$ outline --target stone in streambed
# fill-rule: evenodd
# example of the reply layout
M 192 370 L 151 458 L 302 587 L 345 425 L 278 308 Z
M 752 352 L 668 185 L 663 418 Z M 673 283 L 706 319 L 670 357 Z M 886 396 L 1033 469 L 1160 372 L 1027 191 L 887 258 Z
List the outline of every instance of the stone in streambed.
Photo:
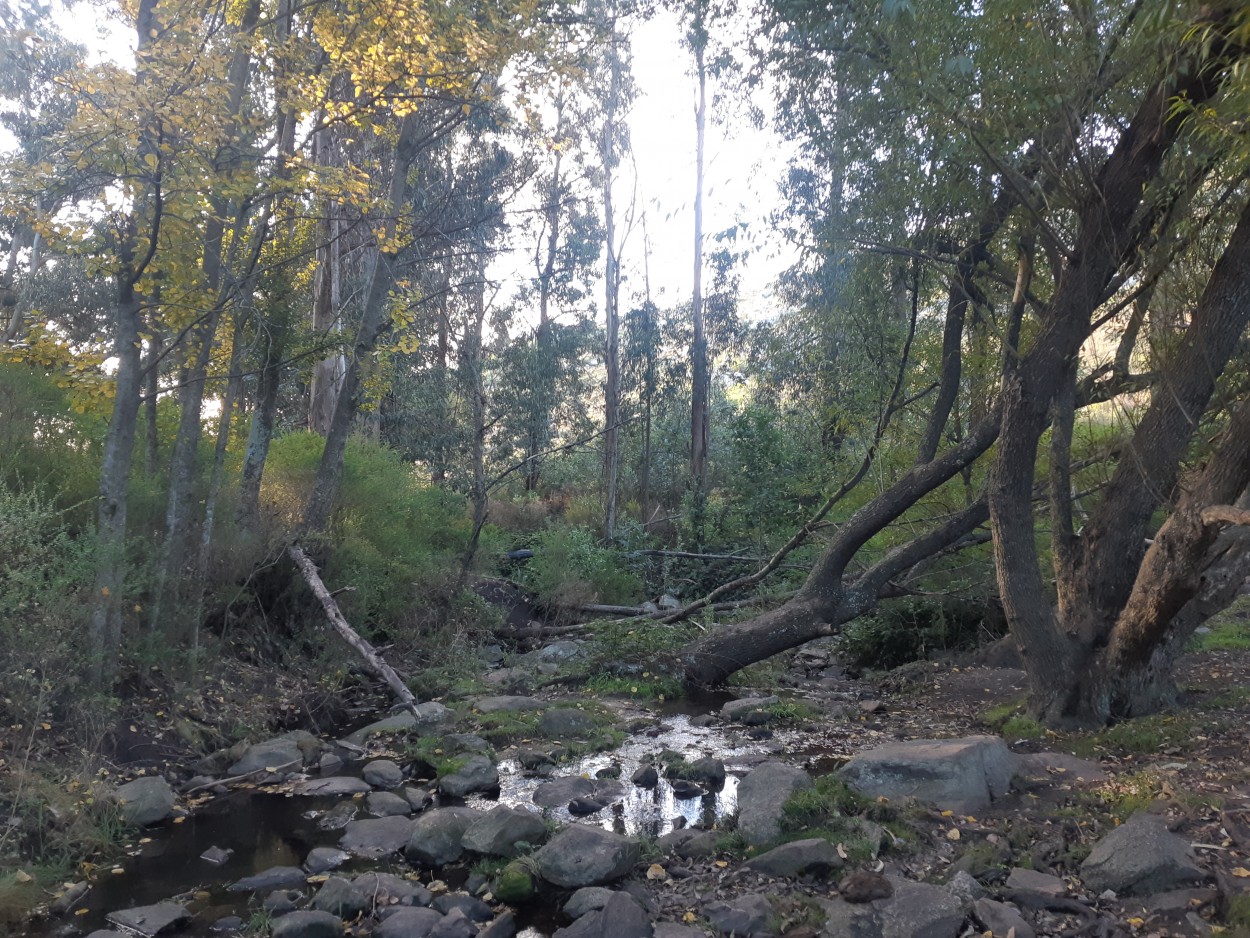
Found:
M 393 899 L 405 905 L 428 906 L 432 899 L 432 893 L 420 884 L 390 873 L 380 872 L 368 872 L 357 875 L 353 880 L 353 885 L 370 897 L 376 907 L 389 907 Z
M 803 769 L 780 762 L 765 762 L 750 771 L 742 780 L 738 788 L 738 830 L 749 845 L 757 846 L 773 842 L 781 835 L 780 824 L 785 803 L 794 793 L 812 787 L 812 779 Z
M 493 762 L 486 756 L 476 755 L 467 760 L 459 769 L 439 779 L 439 792 L 452 797 L 463 797 L 470 793 L 496 791 L 499 787 L 499 777 L 497 769 Z
M 266 892 L 276 889 L 301 888 L 306 884 L 306 875 L 304 871 L 296 867 L 272 867 L 260 873 L 240 879 L 228 887 L 228 891 L 247 891 Z
M 558 930 L 552 938 L 651 938 L 653 930 L 646 912 L 632 896 L 623 892 L 612 892 L 601 909 L 588 912 L 568 927 Z
M 163 933 L 179 930 L 191 922 L 192 916 L 185 906 L 175 903 L 159 903 L 154 905 L 133 908 L 109 913 L 106 918 L 110 923 L 128 931 L 150 938 Z
M 545 711 L 540 719 L 537 729 L 538 734 L 548 738 L 563 739 L 573 737 L 583 737 L 595 732 L 597 728 L 596 720 L 589 714 L 574 708 L 559 708 Z
M 1015 769 L 1014 757 L 1001 738 L 994 736 L 976 736 L 960 739 L 898 741 L 857 754 L 838 773 L 849 785 L 866 796 L 896 799 L 911 797 L 960 813 L 968 813 L 982 809 L 1008 792 Z
M 562 911 L 571 919 L 576 920 L 589 913 L 603 908 L 616 891 L 608 888 L 597 886 L 590 886 L 577 889 L 562 907 Z
M 404 777 L 402 769 L 393 761 L 386 759 L 376 759 L 366 764 L 362 771 L 362 779 L 374 788 L 393 789 L 402 784 Z
M 345 850 L 359 857 L 377 859 L 403 850 L 412 835 L 413 821 L 404 817 L 388 817 L 353 821 L 346 825 L 339 845 Z
M 426 908 L 403 907 L 386 916 L 372 934 L 378 938 L 426 938 L 443 917 L 442 913 Z
M 772 906 L 764 896 L 757 894 L 746 894 L 727 901 L 710 903 L 704 907 L 703 913 L 716 931 L 723 935 L 731 935 L 735 938 L 749 938 L 768 929 L 774 915 Z
M 792 877 L 810 873 L 824 874 L 843 865 L 843 861 L 832 844 L 823 838 L 812 838 L 792 842 L 779 846 L 746 862 L 743 868 L 756 872 L 779 877 Z
M 634 772 L 631 778 L 631 782 L 637 786 L 646 789 L 654 789 L 658 783 L 659 777 L 657 769 L 652 765 L 644 765 Z
M 966 916 L 963 904 L 959 897 L 947 888 L 890 877 L 894 890 L 890 898 L 874 902 L 880 923 L 883 938 L 956 938 L 962 931 Z
M 339 797 L 350 796 L 371 791 L 371 786 L 362 779 L 349 776 L 331 776 L 322 778 L 310 779 L 301 782 L 294 786 L 293 793 L 302 796 L 329 797 Z
M 542 710 L 547 707 L 547 702 L 531 697 L 506 695 L 480 698 L 473 703 L 473 709 L 484 714 L 503 712 L 514 713 Z
M 436 924 L 429 934 L 429 938 L 474 938 L 478 930 L 476 924 L 461 910 L 455 909 Z
M 364 893 L 352 883 L 340 877 L 329 877 L 314 897 L 311 904 L 312 909 L 332 913 L 344 919 L 352 919 L 370 908 L 371 903 Z
M 1011 934 L 1017 938 L 1035 938 L 1035 930 L 1023 917 L 1017 909 L 1003 903 L 983 897 L 974 903 L 974 913 L 984 930 L 992 935 L 992 938 L 1007 938 Z
M 368 725 L 348 735 L 346 741 L 355 745 L 363 745 L 371 736 L 393 733 L 419 733 L 433 729 L 446 720 L 448 713 L 447 708 L 434 700 L 417 705 L 417 715 L 406 710 Z
M 461 845 L 470 852 L 491 856 L 514 857 L 518 852 L 518 843 L 537 844 L 546 837 L 546 826 L 541 817 L 523 809 L 500 805 L 476 820 L 465 830 Z
M 283 916 L 274 921 L 272 927 L 272 938 L 340 938 L 343 934 L 343 922 L 339 917 L 327 912 L 313 911 L 296 911 Z
M 612 779 L 600 779 L 594 780 L 578 776 L 566 776 L 544 783 L 536 788 L 532 797 L 533 802 L 541 807 L 549 808 L 564 805 L 577 798 L 589 798 L 596 801 L 608 802 L 622 794 L 625 788 L 619 781 Z
M 437 808 L 427 812 L 412 822 L 411 833 L 404 852 L 409 861 L 427 866 L 437 867 L 456 861 L 464 854 L 463 839 L 465 833 L 473 823 L 483 816 L 478 810 L 462 807 Z
M 1096 894 L 1109 889 L 1121 894 L 1142 895 L 1163 891 L 1205 879 L 1207 874 L 1195 864 L 1187 841 L 1167 830 L 1165 822 L 1157 816 L 1139 813 L 1133 816 L 1097 843 L 1081 867 L 1081 875 L 1087 887 Z
M 279 737 L 257 743 L 247 747 L 240 758 L 229 767 L 228 774 L 232 776 L 267 771 L 297 772 L 309 761 L 314 763 L 319 759 L 323 743 L 307 731 L 296 730 Z
M 316 874 L 325 873 L 340 866 L 350 858 L 349 854 L 342 850 L 330 847 L 318 847 L 311 850 L 305 859 L 304 866 L 309 873 Z
M 366 810 L 375 817 L 388 817 L 403 816 L 413 813 L 413 806 L 407 798 L 389 791 L 371 792 L 366 798 Z
M 462 894 L 448 893 L 439 896 L 432 901 L 431 908 L 446 915 L 451 914 L 454 910 L 458 910 L 471 920 L 477 922 L 487 922 L 493 918 L 493 912 L 489 905 L 480 899 L 472 896 Z
M 120 807 L 122 818 L 126 823 L 138 826 L 146 826 L 157 823 L 172 816 L 175 802 L 175 796 L 167 781 L 161 776 L 142 777 L 121 786 L 114 792 L 114 799 Z
M 568 888 L 603 884 L 621 878 L 630 872 L 640 856 L 641 848 L 637 840 L 596 828 L 574 825 L 563 830 L 533 855 L 538 873 L 545 880 L 557 886 Z

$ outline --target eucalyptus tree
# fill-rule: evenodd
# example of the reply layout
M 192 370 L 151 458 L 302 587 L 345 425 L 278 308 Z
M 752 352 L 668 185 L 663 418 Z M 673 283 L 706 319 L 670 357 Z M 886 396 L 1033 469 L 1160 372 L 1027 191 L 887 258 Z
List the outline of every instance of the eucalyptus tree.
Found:
M 786 0 L 772 4 L 772 60 L 788 90 L 784 110 L 815 160 L 834 153 L 843 163 L 831 176 L 844 204 L 813 216 L 819 241 L 918 260 L 946 272 L 942 365 L 914 465 L 842 522 L 793 601 L 694 645 L 682 655 L 688 680 L 714 683 L 744 664 L 823 634 L 872 608 L 894 578 L 936 552 L 959 545 L 980 525 L 991 523 L 1003 607 L 1030 674 L 1033 710 L 1051 722 L 1095 722 L 1152 710 L 1169 698 L 1171 658 L 1212 601 L 1202 581 L 1221 521 L 1238 518 L 1233 502 L 1250 481 L 1242 455 L 1244 406 L 1228 415 L 1229 431 L 1202 470 L 1177 492 L 1184 456 L 1250 314 L 1244 253 L 1250 224 L 1242 220 L 1244 128 L 1225 119 L 1245 106 L 1244 51 L 1250 16 L 1240 5 L 1146 11 L 1140 4 L 990 4 L 972 11 L 958 4 L 931 4 L 843 5 L 833 12 Z M 1102 330 L 1117 323 L 1192 249 L 1194 233 L 1205 229 L 1223 239 L 1225 254 L 1197 293 L 1184 294 L 1188 320 L 1177 332 L 1175 353 L 1146 375 L 1125 372 L 1140 331 L 1125 329 L 1130 354 L 1106 353 Z M 1071 415 L 1083 405 L 1147 387 L 1156 388 L 1080 535 L 1073 524 Z M 980 481 L 989 470 L 985 488 L 910 539 L 889 532 L 901 516 L 959 475 Z M 1034 536 L 1034 502 L 1043 491 L 1049 499 L 1058 606 L 1051 606 Z M 989 335 L 998 349 L 996 374 L 963 380 L 965 350 Z M 894 545 L 855 576 L 849 570 L 871 540 L 885 535 Z M 1039 484 L 1034 469 L 1045 431 L 1051 438 L 1049 479 Z M 911 370 L 903 367 L 887 413 L 907 397 Z M 1152 514 L 1162 507 L 1172 515 L 1147 548 Z M 832 100 L 841 107 L 837 124 L 821 120 Z M 868 441 L 862 466 L 872 464 L 877 441 Z

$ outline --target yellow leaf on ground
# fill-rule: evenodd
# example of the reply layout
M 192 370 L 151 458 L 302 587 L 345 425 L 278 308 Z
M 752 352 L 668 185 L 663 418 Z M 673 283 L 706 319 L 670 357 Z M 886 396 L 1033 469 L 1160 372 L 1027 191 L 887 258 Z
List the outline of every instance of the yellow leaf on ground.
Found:
M 662 881 L 668 879 L 668 873 L 659 863 L 654 863 L 649 866 L 646 876 L 648 880 L 655 881 Z
M 958 828 L 951 828 L 946 835 L 947 839 L 954 841 L 958 841 L 962 837 Z
M 1231 871 L 1233 876 L 1241 878 L 1250 878 L 1250 869 L 1246 869 L 1245 867 L 1236 867 Z
M 19 869 L 15 874 L 15 880 L 19 883 L 25 884 L 33 881 L 33 877 L 24 871 Z

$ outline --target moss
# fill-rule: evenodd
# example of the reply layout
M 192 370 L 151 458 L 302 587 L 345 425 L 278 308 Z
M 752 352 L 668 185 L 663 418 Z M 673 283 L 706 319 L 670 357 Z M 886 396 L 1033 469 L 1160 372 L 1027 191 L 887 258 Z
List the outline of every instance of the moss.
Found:
M 1026 700 L 1021 698 L 996 705 L 982 712 L 977 718 L 979 723 L 997 731 L 1001 730 L 1005 724 L 1013 718 L 1021 716 L 1025 713 Z
M 1044 738 L 1047 734 L 1046 730 L 1038 721 L 1026 716 L 1013 716 L 1003 723 L 1000 731 L 1002 736 L 1010 740 L 1027 739 L 1035 740 Z
M 1128 720 L 1096 732 L 1074 735 L 1068 738 L 1068 747 L 1079 756 L 1090 757 L 1107 752 L 1122 754 L 1157 754 L 1165 749 L 1187 747 L 1198 732 L 1195 715 L 1191 714 L 1161 714 Z M 1213 728 L 1209 723 L 1203 727 L 1203 735 L 1209 734 Z
M 1250 597 L 1240 597 L 1221 612 L 1209 619 L 1204 626 L 1210 631 L 1193 636 L 1188 645 L 1188 651 L 1239 650 L 1250 650 Z
M 494 882 L 491 891 L 499 901 L 510 903 L 524 902 L 532 898 L 536 890 L 533 875 L 525 864 L 514 861 L 505 866 L 499 873 Z

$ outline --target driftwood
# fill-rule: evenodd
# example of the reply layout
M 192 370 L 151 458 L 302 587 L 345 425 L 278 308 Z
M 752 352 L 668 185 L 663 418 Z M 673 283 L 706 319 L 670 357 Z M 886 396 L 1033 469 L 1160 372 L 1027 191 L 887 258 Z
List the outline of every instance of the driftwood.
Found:
M 401 705 L 417 715 L 416 700 L 411 692 L 391 666 L 381 657 L 375 648 L 349 625 L 331 594 L 320 577 L 316 567 L 299 545 L 291 545 L 286 551 L 300 570 L 313 592 L 321 603 L 332 625 L 345 641 L 355 649 L 373 673 L 385 682 Z

